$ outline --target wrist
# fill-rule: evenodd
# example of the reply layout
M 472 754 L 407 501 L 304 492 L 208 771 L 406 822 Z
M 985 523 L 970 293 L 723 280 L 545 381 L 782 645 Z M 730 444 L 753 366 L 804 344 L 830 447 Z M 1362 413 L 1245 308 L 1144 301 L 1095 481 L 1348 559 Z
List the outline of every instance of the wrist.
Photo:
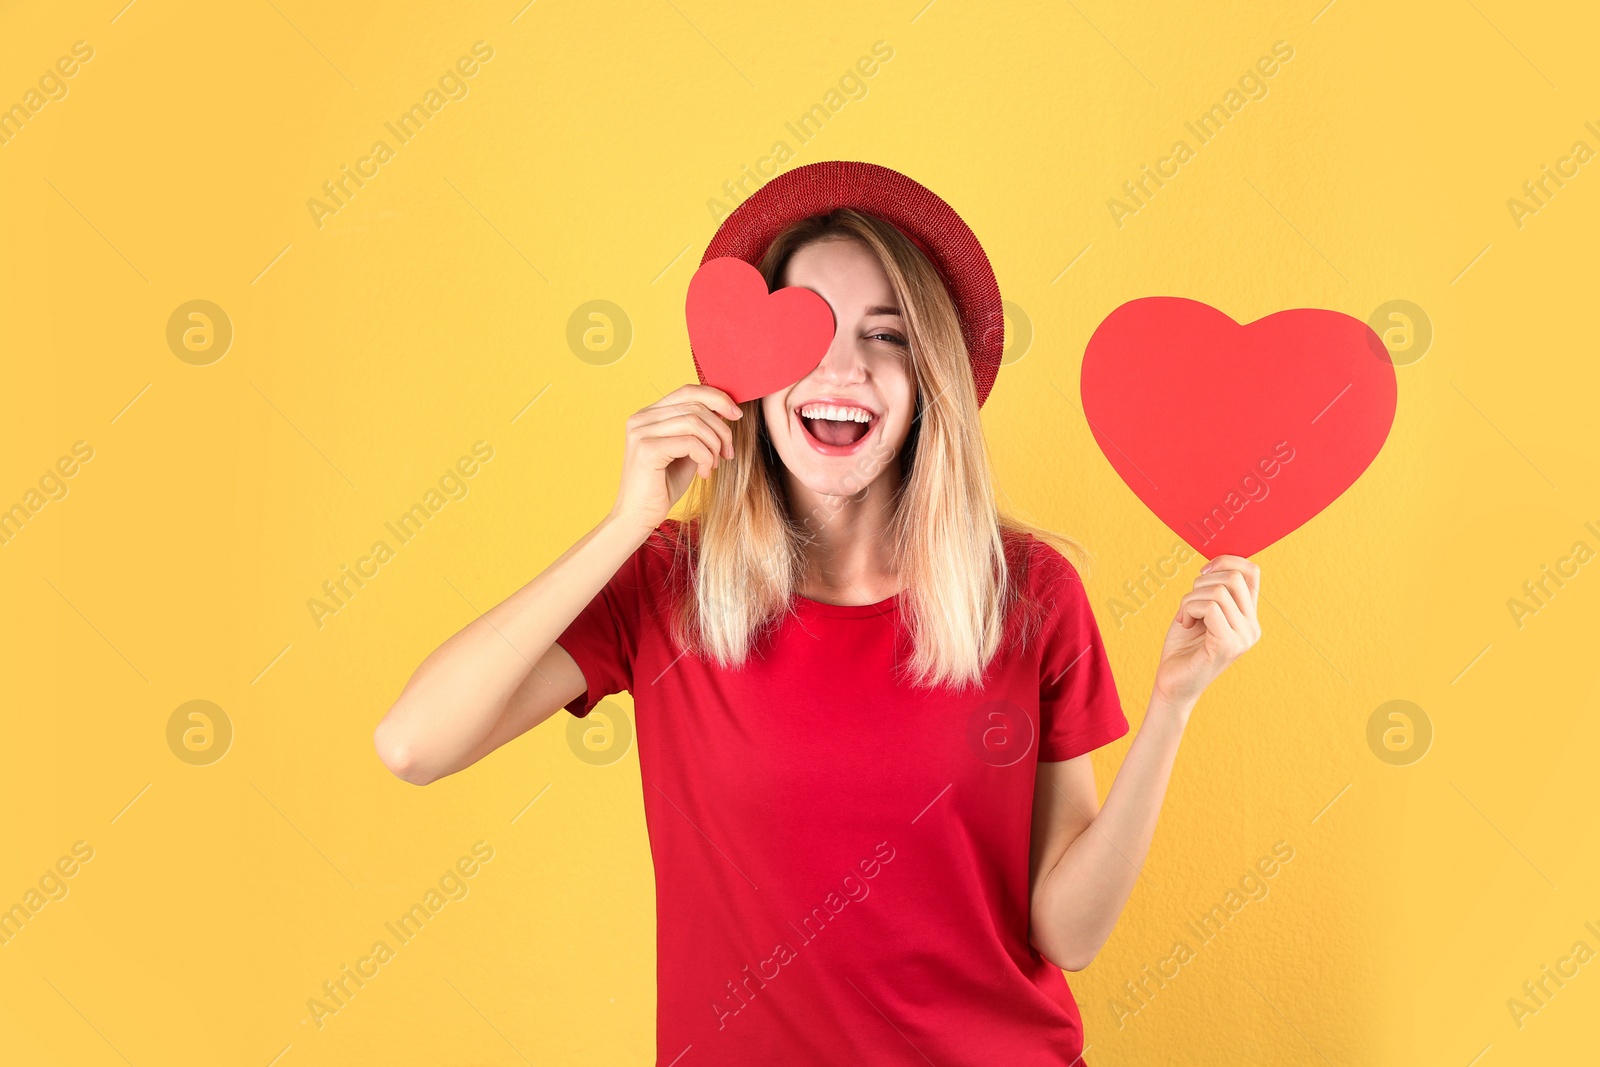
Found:
M 1177 727 L 1180 730 L 1185 727 L 1197 702 L 1197 698 L 1178 698 L 1170 697 L 1157 691 L 1152 693 L 1146 715 L 1146 722 L 1156 722 Z
M 612 537 L 631 542 L 633 549 L 643 545 L 656 527 L 629 518 L 627 515 L 614 508 L 601 522 L 597 529 Z

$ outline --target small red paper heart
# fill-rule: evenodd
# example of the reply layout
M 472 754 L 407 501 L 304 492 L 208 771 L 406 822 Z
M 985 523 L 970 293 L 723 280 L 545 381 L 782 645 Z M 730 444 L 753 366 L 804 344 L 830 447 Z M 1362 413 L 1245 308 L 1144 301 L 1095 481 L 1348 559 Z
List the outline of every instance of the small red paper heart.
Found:
M 816 291 L 800 287 L 784 287 L 770 293 L 759 269 L 736 257 L 716 257 L 702 264 L 688 284 L 686 315 L 692 353 L 700 381 L 726 391 L 736 403 L 769 395 L 801 380 L 819 364 L 833 339 L 835 324 L 831 307 Z
M 1205 303 L 1175 297 L 1148 297 L 1122 304 L 1099 325 L 1087 345 L 1081 373 L 1082 408 L 1097 443 L 1125 482 L 1153 513 L 1202 555 L 1251 555 L 1305 524 L 1347 490 L 1379 454 L 1395 417 L 1397 388 L 1393 363 L 1382 341 L 1364 322 L 1342 313 L 1318 309 L 1287 309 L 1243 326 Z

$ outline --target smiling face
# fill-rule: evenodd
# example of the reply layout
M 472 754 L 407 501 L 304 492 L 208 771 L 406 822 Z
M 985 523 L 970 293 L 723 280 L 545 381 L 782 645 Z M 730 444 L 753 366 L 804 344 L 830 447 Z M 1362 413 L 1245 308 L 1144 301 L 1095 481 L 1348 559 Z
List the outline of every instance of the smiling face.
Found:
M 916 393 L 912 375 L 908 328 L 887 274 L 873 252 L 857 240 L 831 238 L 809 243 L 793 253 L 787 264 L 781 284 L 811 289 L 823 297 L 832 309 L 836 327 L 833 341 L 819 365 L 797 383 L 760 401 L 767 431 L 790 479 L 816 494 L 829 497 L 854 496 L 887 471 L 898 480 L 900 452 L 908 437 L 914 413 Z

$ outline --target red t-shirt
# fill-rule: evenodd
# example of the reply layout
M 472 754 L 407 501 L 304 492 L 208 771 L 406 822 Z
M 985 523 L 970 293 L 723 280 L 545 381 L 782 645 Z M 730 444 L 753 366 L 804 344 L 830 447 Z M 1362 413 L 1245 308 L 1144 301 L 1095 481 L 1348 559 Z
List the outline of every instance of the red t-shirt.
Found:
M 589 688 L 567 710 L 584 716 L 607 694 L 631 691 L 657 897 L 657 1067 L 766 1064 L 985 1065 L 1060 1067 L 1082 1062 L 1082 1019 L 1062 973 L 1029 944 L 1029 846 L 1037 760 L 1065 761 L 1122 737 L 1129 729 L 1082 582 L 1068 559 L 1032 537 L 1013 546 L 1014 560 L 1031 564 L 1022 585 L 1040 607 L 1033 639 L 1017 640 L 1024 612 L 1013 610 L 1006 640 L 979 688 L 930 690 L 897 684 L 891 669 L 896 654 L 909 659 L 911 641 L 897 626 L 897 598 L 862 606 L 828 605 L 802 597 L 740 669 L 725 670 L 671 645 L 666 614 L 675 520 L 668 520 L 624 565 L 557 640 L 582 669 Z

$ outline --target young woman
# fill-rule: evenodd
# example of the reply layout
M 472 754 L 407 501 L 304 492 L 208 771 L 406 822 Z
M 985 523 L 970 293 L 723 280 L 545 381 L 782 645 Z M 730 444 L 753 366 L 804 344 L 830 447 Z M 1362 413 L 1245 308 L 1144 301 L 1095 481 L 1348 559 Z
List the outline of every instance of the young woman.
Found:
M 1069 1065 L 1084 1062 L 1081 1018 L 1061 971 L 1083 969 L 1106 941 L 1141 871 L 1183 730 L 1202 690 L 1257 638 L 1258 567 L 1240 557 L 1218 556 L 1177 604 L 1142 724 L 1101 807 L 1089 753 L 1129 731 L 1103 645 L 1067 541 L 999 514 L 977 413 L 999 368 L 1000 302 L 986 256 L 949 205 L 903 175 L 871 164 L 829 161 L 776 177 L 727 218 L 705 256 L 736 254 L 759 266 L 771 287 L 806 286 L 828 301 L 837 331 L 822 362 L 799 382 L 742 406 L 711 385 L 687 384 L 629 418 L 620 490 L 609 515 L 538 576 L 427 657 L 375 732 L 382 761 L 401 778 L 421 785 L 461 770 L 564 708 L 584 716 L 606 695 L 630 690 L 658 895 L 658 1067 L 771 1064 Z M 683 520 L 666 517 L 693 483 Z

